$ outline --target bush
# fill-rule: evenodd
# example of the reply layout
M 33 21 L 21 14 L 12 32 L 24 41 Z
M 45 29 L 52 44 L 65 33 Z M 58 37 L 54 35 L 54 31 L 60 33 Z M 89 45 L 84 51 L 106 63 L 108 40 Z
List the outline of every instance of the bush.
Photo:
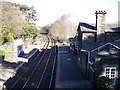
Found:
M 6 36 L 8 42 L 9 41 L 13 41 L 14 39 L 14 38 L 12 34 L 13 33 L 8 33 L 7 38 Z
M 3 44 L 4 40 L 4 37 L 2 36 L 0 36 L 0 45 Z
M 5 51 L 1 50 L 0 51 L 0 56 L 5 56 Z
M 112 82 L 109 78 L 102 76 L 103 77 L 98 77 L 96 81 L 97 81 L 96 84 L 96 88 L 100 89 L 101 90 L 113 90 Z
M 40 34 L 40 32 L 37 28 L 37 27 L 33 25 L 26 22 L 23 23 L 23 28 L 25 31 L 26 36 L 28 36 L 34 39 Z

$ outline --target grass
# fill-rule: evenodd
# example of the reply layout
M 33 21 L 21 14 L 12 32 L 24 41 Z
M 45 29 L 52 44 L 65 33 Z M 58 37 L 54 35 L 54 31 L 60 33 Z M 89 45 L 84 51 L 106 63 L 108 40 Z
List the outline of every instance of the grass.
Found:
M 4 50 L 0 50 L 0 56 L 5 56 L 5 51 Z

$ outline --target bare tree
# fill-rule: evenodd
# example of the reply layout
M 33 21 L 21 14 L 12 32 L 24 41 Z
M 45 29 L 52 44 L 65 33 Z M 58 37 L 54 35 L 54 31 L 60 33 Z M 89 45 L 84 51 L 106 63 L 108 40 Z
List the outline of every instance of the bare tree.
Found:
M 2 35 L 4 35 L 4 37 L 8 37 L 7 36 L 10 32 L 12 36 L 15 37 L 22 35 L 25 33 L 22 28 L 22 24 L 24 19 L 21 11 L 17 8 L 11 3 L 9 2 L 3 2 L 5 1 L 1 2 L 2 8 L 2 12 L 1 16 L 2 22 L 1 21 L 2 25 L 2 29 L 1 32 L 2 30 Z
M 50 34 L 57 38 L 58 39 L 64 41 L 62 40 L 66 40 L 72 36 L 75 36 L 76 32 L 76 26 L 71 22 L 69 18 L 70 18 L 70 15 L 68 14 L 66 14 L 62 16 L 61 15 L 60 19 L 59 19 L 52 24 L 50 28 L 49 34 Z

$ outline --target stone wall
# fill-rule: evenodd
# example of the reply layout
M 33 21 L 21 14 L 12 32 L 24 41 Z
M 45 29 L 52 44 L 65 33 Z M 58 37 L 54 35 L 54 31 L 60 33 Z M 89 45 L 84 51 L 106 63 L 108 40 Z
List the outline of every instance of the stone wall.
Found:
M 15 40 L 10 42 L 8 42 L 0 46 L 0 50 L 1 50 L 5 51 L 5 56 L 4 61 L 11 62 L 16 62 L 18 58 L 18 54 L 17 49 L 18 51 L 17 46 L 15 47 L 15 42 L 14 41 L 17 41 Z M 21 43 L 19 41 L 17 42 L 16 43 L 18 45 Z
M 106 12 L 104 11 L 96 11 L 95 15 L 96 13 L 96 23 L 97 35 L 103 34 L 105 31 L 105 24 Z
M 13 50 L 14 52 L 13 48 L 13 44 L 14 46 L 13 42 L 9 42 L 7 43 L 3 44 L 5 45 L 0 46 L 0 50 L 1 50 L 5 51 L 5 56 L 4 60 L 7 61 L 12 62 L 14 58 L 13 57 Z

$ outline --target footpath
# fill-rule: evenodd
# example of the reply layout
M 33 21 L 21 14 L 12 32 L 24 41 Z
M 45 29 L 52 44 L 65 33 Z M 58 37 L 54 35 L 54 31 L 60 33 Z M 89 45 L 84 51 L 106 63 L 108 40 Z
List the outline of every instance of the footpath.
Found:
M 69 46 L 59 46 L 58 49 L 58 58 L 57 67 L 56 82 L 55 88 L 62 88 L 62 89 L 66 88 L 71 89 L 76 88 L 80 90 L 86 90 L 86 88 L 90 90 L 90 89 L 92 90 L 91 87 L 91 85 L 85 74 L 83 72 L 77 60 L 77 57 L 74 55 L 72 53 L 69 48 Z

